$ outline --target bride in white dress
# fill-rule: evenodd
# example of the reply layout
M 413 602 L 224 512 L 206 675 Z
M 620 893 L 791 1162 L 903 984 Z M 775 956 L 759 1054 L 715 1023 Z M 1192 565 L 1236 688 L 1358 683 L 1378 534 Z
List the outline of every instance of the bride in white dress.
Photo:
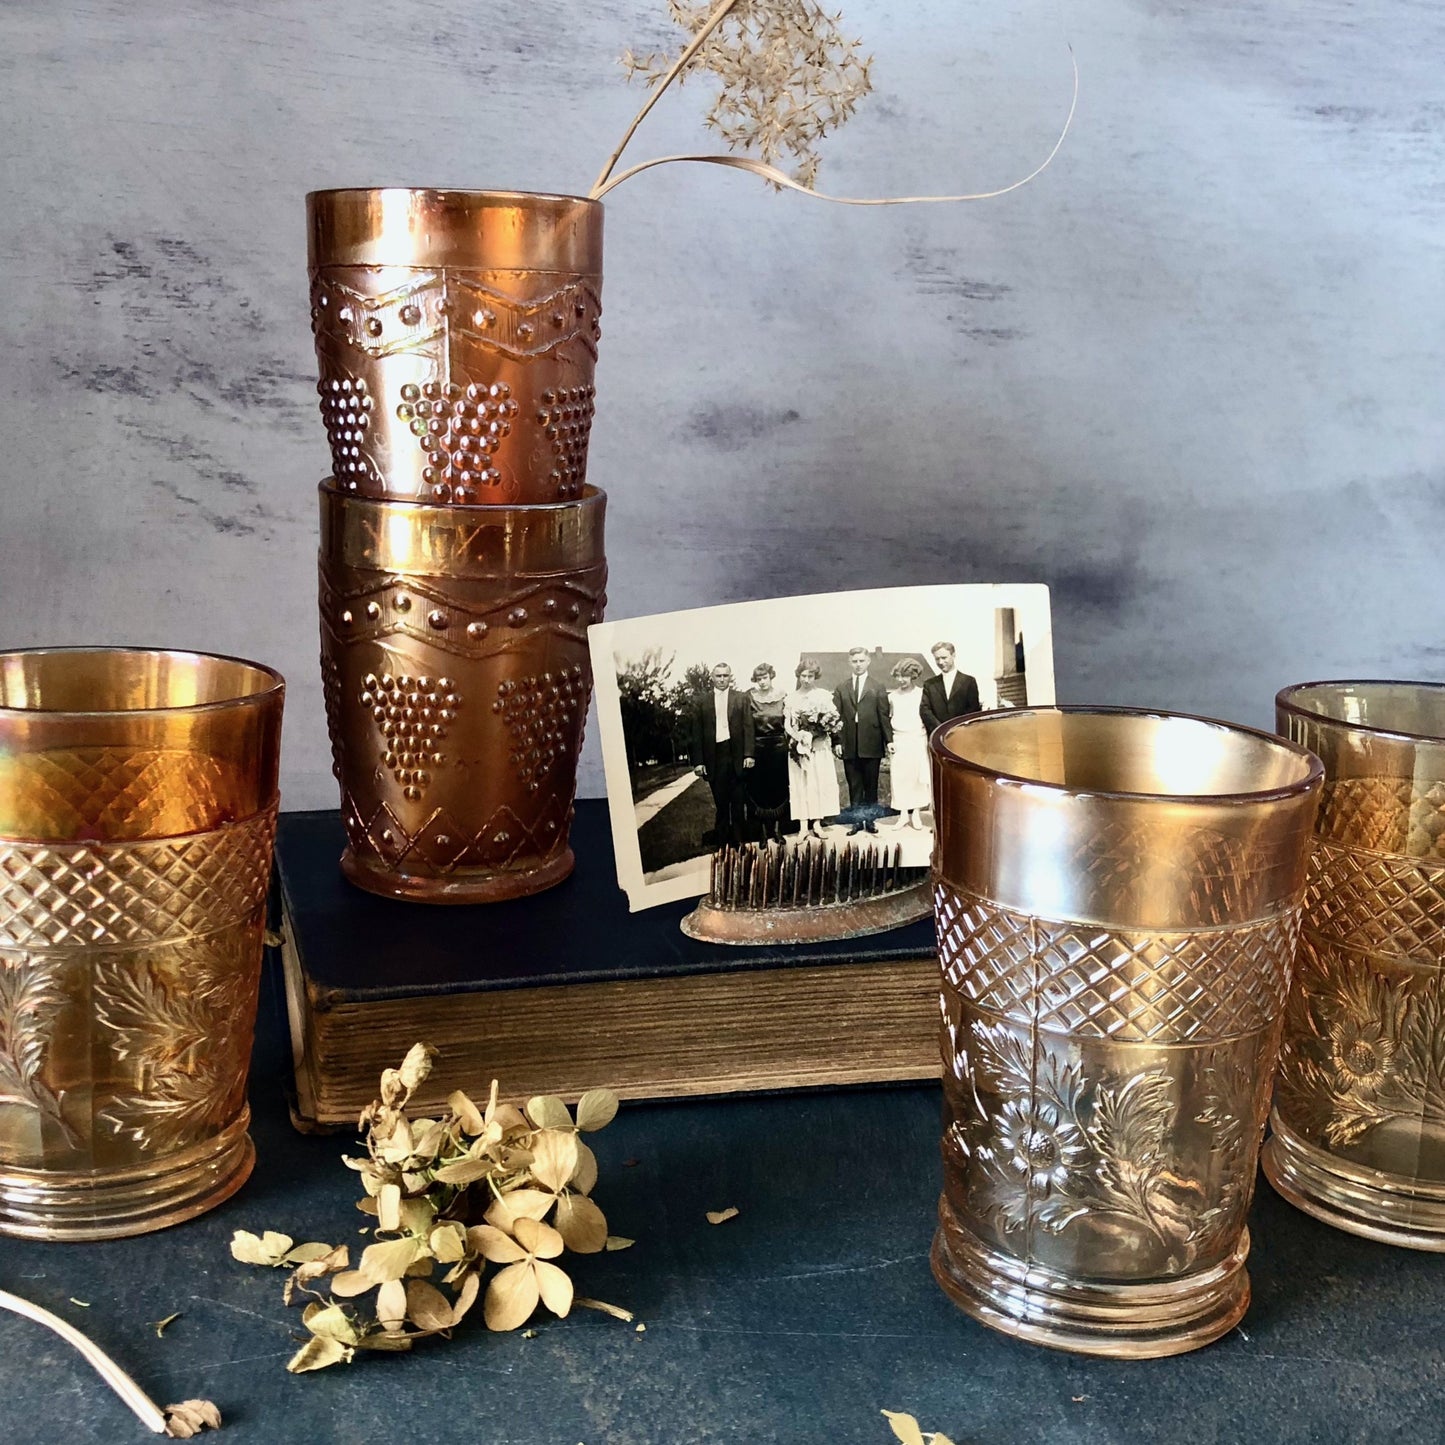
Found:
M 831 736 L 802 719 L 836 719 L 837 713 L 831 692 L 817 685 L 822 670 L 816 660 L 804 656 L 796 669 L 797 688 L 788 695 L 784 708 L 784 728 L 788 741 L 788 778 L 790 813 L 802 826 L 800 837 L 822 838 L 821 823 L 838 813 L 840 805 L 838 783 Z
M 900 814 L 895 826 L 922 829 L 921 811 L 931 805 L 931 783 L 926 730 L 921 717 L 922 692 L 918 684 L 924 669 L 915 659 L 905 658 L 894 666 L 890 675 L 898 685 L 888 696 L 893 737 L 889 744 L 891 804 Z

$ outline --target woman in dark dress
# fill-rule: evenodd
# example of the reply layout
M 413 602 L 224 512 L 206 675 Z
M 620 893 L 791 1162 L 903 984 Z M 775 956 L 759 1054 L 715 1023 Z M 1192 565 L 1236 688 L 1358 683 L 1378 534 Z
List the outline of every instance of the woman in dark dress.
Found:
M 788 816 L 787 740 L 784 731 L 785 692 L 775 686 L 776 672 L 769 663 L 761 663 L 752 671 L 749 697 L 753 712 L 754 734 L 754 767 L 744 775 L 749 815 L 759 823 L 762 837 L 781 836 L 782 821 Z

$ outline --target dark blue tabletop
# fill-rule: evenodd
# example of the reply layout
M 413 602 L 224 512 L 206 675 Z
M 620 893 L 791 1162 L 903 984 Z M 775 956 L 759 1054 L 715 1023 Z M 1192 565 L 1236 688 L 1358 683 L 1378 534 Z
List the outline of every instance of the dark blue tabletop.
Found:
M 932 1282 L 927 1261 L 938 1183 L 938 1091 L 928 1087 L 627 1108 L 595 1142 L 602 1167 L 596 1195 L 614 1231 L 637 1239 L 628 1252 L 568 1258 L 580 1292 L 631 1308 L 647 1330 L 588 1311 L 538 1319 L 536 1338 L 489 1334 L 478 1321 L 407 1356 L 368 1356 L 315 1376 L 285 1374 L 298 1315 L 281 1304 L 282 1275 L 233 1263 L 227 1241 L 238 1226 L 351 1244 L 359 1239 L 353 1175 L 337 1162 L 346 1140 L 297 1136 L 285 1118 L 280 1030 L 268 1004 L 253 1079 L 258 1171 L 240 1195 L 207 1217 L 170 1231 L 117 1243 L 57 1246 L 0 1240 L 0 1285 L 68 1316 L 114 1354 L 162 1404 L 194 1395 L 215 1399 L 227 1420 L 221 1442 L 473 1442 L 490 1445 L 892 1445 L 880 1408 L 908 1411 L 962 1445 L 1034 1442 L 1433 1441 L 1445 1438 L 1444 1260 L 1355 1239 L 1317 1224 L 1282 1204 L 1261 1182 L 1252 1219 L 1254 1302 L 1242 1328 L 1203 1352 L 1131 1365 L 1066 1356 L 1003 1338 L 958 1313 Z M 146 1433 L 65 1345 L 30 1323 L 0 1313 L 0 1437 L 15 1444 L 146 1439 Z M 738 1218 L 712 1227 L 705 1211 L 738 1207 Z M 151 1321 L 182 1312 L 159 1340 Z

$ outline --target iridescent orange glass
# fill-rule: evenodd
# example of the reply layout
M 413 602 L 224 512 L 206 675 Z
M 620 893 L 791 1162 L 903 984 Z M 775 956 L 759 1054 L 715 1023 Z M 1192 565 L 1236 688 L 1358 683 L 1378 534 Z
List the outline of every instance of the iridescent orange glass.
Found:
M 1213 1341 L 1240 1320 L 1249 1300 L 1247 1218 L 1296 941 L 1307 845 L 1322 780 L 1318 761 L 1303 749 L 1265 734 L 1197 718 L 1120 710 L 1024 709 L 970 716 L 936 730 L 931 741 L 937 820 L 934 884 L 942 979 L 945 1180 L 932 1264 L 937 1281 L 964 1310 L 1001 1331 L 1058 1348 L 1126 1358 L 1175 1354 Z
M 274 831 L 284 684 L 278 674 L 251 662 L 193 653 L 118 649 L 62 649 L 0 653 L 0 1233 L 55 1240 L 117 1237 L 175 1224 L 219 1203 L 245 1182 L 254 1161 L 245 1088 L 253 1031 Z
M 312 322 L 320 374 L 318 389 L 338 491 L 375 498 L 477 504 L 549 502 L 579 497 L 585 484 L 601 309 L 603 206 L 585 198 L 524 193 L 409 188 L 321 190 L 307 197 Z
M 604 495 L 592 487 L 573 500 L 508 507 L 385 501 L 349 495 L 329 483 L 321 488 L 320 613 L 326 709 L 348 843 L 341 866 L 353 883 L 382 895 L 439 903 L 484 903 L 535 892 L 562 881 L 574 866 L 568 837 L 591 684 L 586 632 L 605 608 Z
M 1445 1251 L 1445 685 L 1387 681 L 1315 682 L 1285 689 L 1277 697 L 1278 730 L 1319 754 L 1327 775 L 1312 854 L 1298 974 L 1290 999 L 1269 1141 L 1262 1156 L 1265 1172 L 1277 1191 L 1314 1216 L 1352 1233 L 1424 1250 Z

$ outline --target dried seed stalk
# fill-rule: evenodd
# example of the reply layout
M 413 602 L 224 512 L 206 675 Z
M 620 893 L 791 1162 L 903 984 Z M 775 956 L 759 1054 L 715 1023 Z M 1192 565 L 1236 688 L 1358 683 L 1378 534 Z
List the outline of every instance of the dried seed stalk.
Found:
M 863 54 L 861 41 L 846 36 L 840 27 L 841 16 L 827 13 L 815 0 L 740 0 L 717 7 L 667 0 L 672 19 L 693 37 L 680 56 L 624 54 L 622 62 L 630 78 L 643 78 L 656 98 L 669 83 L 705 71 L 717 78 L 718 91 L 704 122 L 721 136 L 730 151 L 752 153 L 766 165 L 793 164 L 793 179 L 808 189 L 814 185 L 818 166 L 817 143 L 851 117 L 857 104 L 872 89 L 871 58 Z
M 588 195 L 597 200 L 630 178 L 656 166 L 686 161 L 726 166 L 759 175 L 777 189 L 794 190 L 821 200 L 850 205 L 888 205 L 977 201 L 1002 196 L 1029 183 L 1052 163 L 1071 127 L 1078 99 L 1078 70 L 1071 51 L 1073 92 L 1067 117 L 1056 142 L 1042 162 L 1023 178 L 993 189 L 961 194 L 857 198 L 828 195 L 816 189 L 818 142 L 846 121 L 872 88 L 872 57 L 863 55 L 860 41 L 844 36 L 840 14 L 827 12 L 814 0 L 722 0 L 713 7 L 684 0 L 667 0 L 669 14 L 692 37 L 674 59 L 662 53 L 621 56 L 629 77 L 644 79 L 650 94 L 602 168 Z M 644 119 L 666 90 L 700 71 L 713 74 L 720 89 L 704 121 L 721 135 L 732 154 L 681 154 L 656 157 L 617 171 L 618 162 Z M 792 163 L 792 174 L 777 163 Z

